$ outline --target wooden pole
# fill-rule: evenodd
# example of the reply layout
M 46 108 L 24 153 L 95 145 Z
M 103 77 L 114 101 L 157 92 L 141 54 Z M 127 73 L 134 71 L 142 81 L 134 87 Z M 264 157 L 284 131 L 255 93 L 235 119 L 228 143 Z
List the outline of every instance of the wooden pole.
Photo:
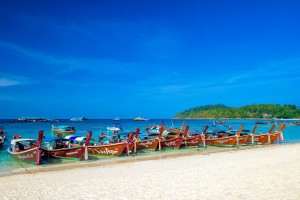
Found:
M 160 132 L 157 138 L 159 143 L 158 146 L 159 144 L 159 152 L 161 149 L 161 138 L 165 128 L 165 126 L 163 126 L 160 128 Z
M 91 140 L 92 131 L 88 131 L 86 138 L 85 144 L 83 145 L 84 147 L 84 152 L 85 150 L 84 155 L 84 159 L 87 160 L 88 160 L 88 151 L 87 147 L 89 144 L 90 138 Z
M 274 123 L 267 134 L 268 134 L 268 144 L 272 143 L 271 142 L 270 139 L 270 135 L 275 127 Z
M 258 125 L 256 125 L 253 130 L 251 134 L 252 138 L 252 146 L 254 146 L 254 135 L 258 127 Z
M 42 151 L 41 150 L 43 135 L 44 131 L 42 130 L 40 130 L 38 134 L 37 149 L 37 155 L 38 153 L 37 158 L 37 162 L 36 160 L 37 165 L 40 165 L 41 163 L 41 155 Z
M 206 125 L 204 130 L 202 131 L 201 136 L 203 144 L 204 149 L 206 147 L 205 138 L 206 132 L 209 127 L 210 126 Z
M 239 139 L 240 133 L 241 133 L 243 129 L 243 125 L 240 125 L 240 127 L 236 135 L 237 139 L 236 141 L 237 147 L 238 149 L 239 147 Z

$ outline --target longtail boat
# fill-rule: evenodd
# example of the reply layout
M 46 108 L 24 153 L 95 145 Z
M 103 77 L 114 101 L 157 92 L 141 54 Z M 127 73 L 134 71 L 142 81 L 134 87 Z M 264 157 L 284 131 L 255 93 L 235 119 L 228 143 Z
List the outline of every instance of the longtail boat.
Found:
M 203 136 L 201 139 L 200 144 L 203 143 L 204 145 L 221 146 L 231 146 L 235 145 L 239 136 L 241 131 L 242 131 L 243 127 L 242 124 L 236 134 L 237 135 L 231 136 L 220 137 L 210 138 L 205 138 L 205 142 L 201 141 L 203 140 Z
M 207 124 L 201 134 L 197 134 L 199 135 L 191 135 L 185 134 L 183 138 L 183 142 L 182 142 L 181 146 L 198 146 L 201 141 L 201 135 L 202 134 L 205 134 L 209 126 Z
M 269 144 L 273 143 L 281 137 L 283 141 L 283 131 L 286 127 L 286 124 L 280 124 L 275 131 L 275 132 L 272 133 L 275 127 L 275 125 L 273 124 L 268 132 L 268 133 L 265 134 L 253 135 L 252 144 L 256 143 L 257 144 Z
M 84 145 L 78 146 L 71 146 L 71 143 L 69 139 L 63 138 L 62 137 L 58 138 L 46 138 L 43 140 L 43 144 L 42 148 L 48 156 L 60 158 L 73 158 L 80 159 L 80 160 L 84 158 L 86 161 L 88 158 L 87 147 L 89 142 L 91 138 L 92 133 L 90 130 L 87 134 Z M 83 157 L 84 153 L 86 155 Z
M 129 152 L 129 150 L 128 141 L 131 140 L 133 133 L 134 132 L 131 132 L 127 140 L 122 141 L 120 142 L 105 144 L 99 144 L 92 146 L 87 146 L 88 152 L 89 153 L 99 155 L 107 155 L 120 156 L 125 149 L 127 156 Z
M 258 127 L 258 125 L 256 125 L 253 130 L 250 134 L 244 132 L 245 130 L 242 131 L 238 139 L 239 145 L 246 145 L 251 141 L 252 135 L 254 135 Z
M 57 136 L 68 135 L 73 135 L 75 132 L 76 131 L 74 126 L 64 126 L 66 125 L 54 126 L 52 123 L 52 129 L 51 127 L 52 133 L 59 135 Z
M 172 127 L 166 128 L 166 126 L 163 121 L 164 120 L 160 120 L 162 125 L 160 125 L 165 127 L 164 129 L 164 133 L 163 131 L 162 137 L 169 135 L 176 134 L 178 134 L 178 131 L 180 131 L 179 133 L 184 132 L 182 132 L 185 124 L 185 120 L 184 122 L 183 120 L 180 128 L 175 128 L 172 120 Z
M 183 141 L 183 136 L 181 134 L 181 129 L 177 130 L 177 132 L 171 133 L 170 133 L 161 139 L 161 143 L 162 147 L 177 148 L 179 148 L 181 145 Z M 187 125 L 183 135 L 186 135 L 188 131 L 189 127 L 188 125 Z
M 134 151 L 142 149 L 156 150 L 158 147 L 159 151 L 161 149 L 161 145 L 160 141 L 165 128 L 166 127 L 162 126 L 159 129 L 159 133 L 150 133 L 146 135 L 148 136 L 141 138 L 140 136 L 139 138 L 140 129 L 138 128 L 136 132 L 133 140 L 135 141 L 135 146 L 136 146 Z
M 38 140 L 32 139 L 23 139 L 19 138 L 11 140 L 11 144 L 8 148 L 7 150 L 8 152 L 14 159 L 26 162 L 33 162 L 39 165 L 42 163 L 41 158 L 44 154 L 43 150 L 41 148 L 41 143 L 43 136 L 44 131 L 39 131 L 38 136 Z

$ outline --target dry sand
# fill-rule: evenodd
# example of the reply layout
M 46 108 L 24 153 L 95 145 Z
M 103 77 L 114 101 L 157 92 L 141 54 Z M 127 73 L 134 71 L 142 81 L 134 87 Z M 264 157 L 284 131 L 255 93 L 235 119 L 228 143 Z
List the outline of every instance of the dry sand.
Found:
M 205 155 L 195 155 L 163 159 L 134 162 L 112 165 L 80 168 L 57 171 L 43 172 L 31 174 L 23 174 L 4 177 L 0 177 L 0 199 L 87 199 L 208 199 L 300 199 L 300 144 L 291 144 L 289 145 L 274 145 L 263 148 L 254 148 L 250 149 L 217 153 Z

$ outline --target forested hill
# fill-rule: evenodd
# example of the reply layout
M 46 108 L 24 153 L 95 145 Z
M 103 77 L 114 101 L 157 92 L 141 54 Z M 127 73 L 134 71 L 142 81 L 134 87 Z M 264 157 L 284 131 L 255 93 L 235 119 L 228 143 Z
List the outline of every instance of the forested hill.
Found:
M 295 105 L 290 105 L 268 104 L 258 104 L 243 106 L 238 108 L 230 107 L 226 106 L 222 104 L 215 105 L 209 105 L 201 106 L 189 109 L 179 113 L 174 116 L 174 118 L 264 118 L 268 119 L 275 118 L 282 118 L 286 119 L 295 118 L 300 118 L 300 108 Z

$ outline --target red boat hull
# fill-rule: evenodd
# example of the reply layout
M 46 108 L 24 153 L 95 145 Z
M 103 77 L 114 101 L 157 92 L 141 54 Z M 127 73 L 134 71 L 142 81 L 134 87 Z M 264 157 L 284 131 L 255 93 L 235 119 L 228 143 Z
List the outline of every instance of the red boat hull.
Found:
M 12 152 L 9 147 L 7 150 L 14 159 L 20 160 L 26 162 L 33 162 L 39 164 L 41 164 L 41 158 L 42 150 L 41 152 L 40 148 L 36 147 L 37 148 L 34 148 L 26 150 L 19 152 Z
M 103 145 L 89 146 L 87 146 L 88 150 L 88 153 L 92 154 L 101 155 L 109 155 L 120 156 L 125 149 L 127 145 L 127 143 L 125 140 L 124 142 L 116 143 L 107 144 Z
M 148 139 L 139 141 L 136 143 L 137 147 L 137 149 L 148 149 L 155 150 L 157 147 L 159 143 L 159 139 L 157 138 L 153 138 L 155 139 Z
M 174 137 L 176 138 L 165 139 L 161 141 L 161 143 L 162 147 L 177 148 L 179 148 L 183 141 L 183 138 L 181 137 Z
M 82 159 L 83 157 L 84 151 L 84 147 L 70 147 L 72 148 L 55 149 L 51 150 L 44 148 L 43 149 L 46 153 L 47 155 L 47 152 L 49 156 L 57 157 L 62 158 L 71 158 Z
M 250 142 L 251 142 L 251 140 L 252 136 L 250 134 L 248 135 L 239 136 L 239 142 L 238 140 L 239 144 L 240 145 L 245 145 Z
M 254 142 L 260 144 L 264 144 L 268 143 L 268 134 L 263 134 L 261 135 L 254 135 Z M 281 133 L 271 133 L 270 136 L 270 143 L 274 143 L 278 138 L 280 134 Z M 251 140 L 250 141 L 251 143 Z
M 183 141 L 181 145 L 182 146 L 198 146 L 200 141 L 201 141 L 200 139 L 200 135 L 196 135 L 198 136 L 191 136 L 184 138 L 183 137 Z
M 218 138 L 209 139 L 205 139 L 205 143 L 206 145 L 219 146 L 233 146 L 236 142 L 236 138 L 237 140 L 236 136 L 232 136 L 228 137 Z M 200 142 L 201 145 L 203 143 L 201 139 Z
M 16 159 L 26 162 L 34 162 L 38 165 L 39 165 L 43 162 L 41 162 L 41 157 L 44 156 L 45 156 L 45 152 L 41 149 L 41 143 L 43 136 L 44 131 L 39 131 L 38 135 L 38 139 L 35 147 L 31 142 L 35 141 L 33 140 L 26 140 L 26 139 L 23 141 L 30 141 L 30 147 L 29 149 L 22 149 L 20 152 L 20 146 L 16 148 L 16 142 L 12 142 L 11 145 L 7 150 L 10 155 Z

